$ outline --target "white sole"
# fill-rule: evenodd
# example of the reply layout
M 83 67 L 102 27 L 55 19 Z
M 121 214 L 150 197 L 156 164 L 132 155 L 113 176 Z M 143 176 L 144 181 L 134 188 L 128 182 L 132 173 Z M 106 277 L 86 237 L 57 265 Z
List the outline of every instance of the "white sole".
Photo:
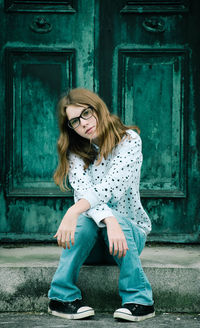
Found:
M 48 313 L 52 315 L 67 319 L 72 320 L 77 320 L 89 317 L 94 316 L 94 310 L 92 309 L 88 310 L 75 314 L 69 314 L 61 313 L 56 311 L 52 311 L 48 306 Z
M 130 314 L 117 311 L 116 311 L 113 316 L 113 317 L 117 319 L 121 319 L 129 321 L 136 322 L 142 321 L 147 319 L 155 317 L 155 312 L 142 316 L 134 316 Z

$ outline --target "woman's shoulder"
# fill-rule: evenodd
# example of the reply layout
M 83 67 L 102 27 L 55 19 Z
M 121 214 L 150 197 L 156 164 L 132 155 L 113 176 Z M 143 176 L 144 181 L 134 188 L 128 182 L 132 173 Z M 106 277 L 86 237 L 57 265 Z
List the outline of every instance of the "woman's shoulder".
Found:
M 129 139 L 131 136 L 131 139 L 140 139 L 140 138 L 139 134 L 135 131 L 131 129 L 128 129 L 126 132 L 129 137 L 130 135 Z
M 81 166 L 81 168 L 84 164 L 84 162 L 82 158 L 78 155 L 72 152 L 69 152 L 68 155 L 68 157 L 70 168 L 75 165 L 76 166 Z
M 124 154 L 130 151 L 133 153 L 138 150 L 142 151 L 141 150 L 141 139 L 138 133 L 133 130 L 129 129 L 126 132 L 126 133 L 122 139 L 116 147 L 114 153 L 113 151 L 114 156 L 120 153 L 124 153 Z
M 140 144 L 141 146 L 141 139 L 139 135 L 136 131 L 129 129 L 126 131 L 126 135 L 122 138 L 124 139 L 122 139 L 123 143 L 128 143 L 133 145 Z

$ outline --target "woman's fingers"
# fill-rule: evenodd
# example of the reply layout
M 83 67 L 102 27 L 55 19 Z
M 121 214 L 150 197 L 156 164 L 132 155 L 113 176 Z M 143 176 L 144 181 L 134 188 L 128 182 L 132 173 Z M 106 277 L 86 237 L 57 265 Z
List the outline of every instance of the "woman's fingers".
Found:
M 73 246 L 75 242 L 75 231 L 72 231 L 71 234 L 71 242 Z
M 124 257 L 125 256 L 128 249 L 127 243 L 126 240 L 122 240 L 121 242 L 121 239 L 118 243 L 118 258 Z
M 54 237 L 56 238 L 57 236 L 57 242 L 60 247 L 61 245 L 61 240 L 62 236 L 61 238 L 61 233 L 58 231 Z
M 118 253 L 118 258 L 124 257 L 126 255 L 128 248 L 127 243 L 125 239 L 121 239 L 119 240 L 110 240 L 109 243 L 109 251 L 111 255 L 116 256 Z
M 121 258 L 123 254 L 124 251 L 123 246 L 123 242 L 119 241 L 118 246 L 118 258 Z
M 109 251 L 112 256 L 113 254 L 113 241 L 111 240 L 109 240 Z
M 66 231 L 61 231 L 63 230 L 59 231 L 54 235 L 54 238 L 57 238 L 57 242 L 59 246 L 64 247 L 62 248 L 66 249 L 66 244 L 67 246 L 67 248 L 70 249 L 70 241 L 72 245 L 73 246 L 75 242 L 75 237 L 74 239 L 75 233 L 75 231 L 70 231 L 72 232 Z
M 128 247 L 126 239 L 123 241 L 123 250 L 122 255 L 124 258 L 127 252 L 128 248 Z
M 118 247 L 118 241 L 114 241 L 114 250 L 113 255 L 116 256 L 118 252 L 119 248 Z
M 104 219 L 104 223 L 106 224 L 107 228 L 107 234 L 109 242 L 109 250 L 111 255 L 115 256 L 118 254 L 119 259 L 120 258 L 125 256 L 128 249 L 128 248 L 125 236 L 123 231 L 120 225 L 115 217 L 108 217 Z
M 65 250 L 66 248 L 70 249 L 71 245 L 73 246 L 75 242 L 74 238 L 75 234 L 76 226 L 78 218 L 78 215 L 72 211 L 71 213 L 69 210 L 68 210 L 62 220 L 56 234 L 55 233 L 54 238 L 57 238 L 57 242 L 59 246 L 62 246 Z

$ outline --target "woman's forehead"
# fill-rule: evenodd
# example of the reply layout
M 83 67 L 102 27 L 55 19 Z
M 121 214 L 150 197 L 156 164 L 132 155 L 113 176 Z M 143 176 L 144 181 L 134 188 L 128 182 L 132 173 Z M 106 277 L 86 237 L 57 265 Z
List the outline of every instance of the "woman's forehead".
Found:
M 81 104 L 79 105 L 70 105 L 66 106 L 66 112 L 68 119 L 72 119 L 71 118 L 79 116 L 83 110 L 83 109 L 87 108 L 87 105 L 83 105 Z

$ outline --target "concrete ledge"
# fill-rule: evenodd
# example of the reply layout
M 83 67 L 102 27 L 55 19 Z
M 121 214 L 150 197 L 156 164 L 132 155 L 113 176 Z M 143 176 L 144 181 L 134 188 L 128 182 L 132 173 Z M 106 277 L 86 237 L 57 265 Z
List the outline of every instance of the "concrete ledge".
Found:
M 157 311 L 172 312 L 191 312 L 195 313 L 199 312 L 200 306 L 200 245 L 192 246 L 175 245 L 169 246 L 156 246 L 152 245 L 145 248 L 141 257 L 144 270 L 150 280 L 153 289 L 156 309 Z M 56 246 L 26 246 L 28 247 L 14 248 L 0 247 L 0 311 L 46 311 L 48 302 L 47 294 L 51 280 L 57 266 L 61 249 Z M 120 305 L 121 301 L 118 295 L 118 281 L 119 271 L 117 266 L 109 265 L 98 266 L 94 265 L 86 265 L 82 267 L 79 277 L 78 284 L 82 291 L 84 299 L 87 299 L 87 303 L 92 306 L 98 311 L 106 311 L 111 312 Z

